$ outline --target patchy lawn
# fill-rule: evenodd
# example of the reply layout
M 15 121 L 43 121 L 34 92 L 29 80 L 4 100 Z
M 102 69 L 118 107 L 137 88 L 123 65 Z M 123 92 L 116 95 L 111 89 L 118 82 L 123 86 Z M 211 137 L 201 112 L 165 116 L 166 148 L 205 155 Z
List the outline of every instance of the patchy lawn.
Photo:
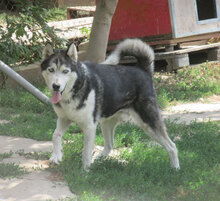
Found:
M 217 201 L 220 196 L 219 190 L 220 180 L 220 168 L 219 164 L 220 158 L 220 122 L 214 122 L 200 123 L 192 122 L 190 125 L 180 124 L 174 121 L 166 121 L 167 129 L 170 136 L 175 142 L 179 151 L 179 155 L 181 170 L 177 172 L 171 168 L 167 152 L 160 146 L 153 141 L 141 130 L 135 126 L 128 124 L 120 126 L 116 129 L 115 140 L 115 147 L 121 150 L 119 156 L 95 161 L 88 174 L 83 171 L 81 167 L 81 160 L 83 141 L 83 135 L 80 130 L 76 125 L 72 126 L 64 136 L 64 158 L 62 163 L 57 166 L 51 166 L 50 168 L 63 175 L 73 193 L 78 194 L 78 200 L 111 201 L 109 200 L 134 201 L 163 201 L 170 200 L 175 201 L 179 200 L 188 201 L 206 201 L 208 200 Z M 33 97 L 23 90 L 1 90 L 0 97 L 0 120 L 5 120 L 5 123 L 0 124 L 0 135 L 20 136 L 40 140 L 51 140 L 56 122 L 56 117 L 51 107 L 41 104 Z M 159 106 L 163 108 L 170 104 L 192 101 L 215 94 L 220 94 L 220 65 L 215 63 L 207 64 L 181 70 L 176 74 L 156 74 L 155 79 L 155 84 L 158 95 Z M 97 145 L 103 145 L 104 142 L 99 127 L 97 131 L 96 142 Z M 33 157 L 48 157 L 48 155 L 41 154 Z M 2 155 L 0 158 L 9 157 L 9 155 Z M 40 89 L 49 94 L 45 88 Z M 4 172 L 8 167 L 3 167 Z

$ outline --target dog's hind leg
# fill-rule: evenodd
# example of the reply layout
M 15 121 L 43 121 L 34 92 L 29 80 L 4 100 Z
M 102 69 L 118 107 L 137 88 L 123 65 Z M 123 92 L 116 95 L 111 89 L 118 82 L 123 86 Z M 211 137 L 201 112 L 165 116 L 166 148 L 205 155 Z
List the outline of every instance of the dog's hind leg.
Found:
M 164 126 L 162 121 L 159 121 L 155 124 L 157 124 L 157 127 L 156 128 L 152 128 L 148 129 L 148 133 L 149 131 L 151 136 L 152 137 L 160 144 L 165 148 L 168 153 L 171 162 L 171 166 L 176 169 L 180 169 L 178 156 L 178 152 L 175 144 L 169 137 L 166 131 L 166 130 L 165 126 Z
M 57 126 L 54 132 L 53 137 L 53 151 L 52 155 L 50 159 L 50 161 L 55 163 L 58 164 L 61 160 L 62 162 L 62 137 L 63 135 L 69 127 L 71 123 L 70 121 L 65 119 L 59 118 L 58 118 L 57 122 Z
M 142 102 L 137 105 L 139 106 L 136 106 L 136 110 L 137 114 L 140 118 L 139 124 L 141 128 L 160 144 L 165 148 L 168 153 L 171 162 L 171 166 L 177 169 L 180 169 L 178 155 L 177 149 L 175 144 L 169 137 L 166 131 L 166 128 L 161 117 L 159 109 L 156 102 L 154 101 L 145 101 L 147 102 Z
M 114 131 L 117 124 L 118 120 L 117 118 L 111 118 L 111 119 L 103 121 L 102 123 L 101 121 L 101 126 L 102 132 L 104 136 L 104 148 L 100 155 L 97 156 L 100 157 L 107 157 L 112 150 L 114 146 Z

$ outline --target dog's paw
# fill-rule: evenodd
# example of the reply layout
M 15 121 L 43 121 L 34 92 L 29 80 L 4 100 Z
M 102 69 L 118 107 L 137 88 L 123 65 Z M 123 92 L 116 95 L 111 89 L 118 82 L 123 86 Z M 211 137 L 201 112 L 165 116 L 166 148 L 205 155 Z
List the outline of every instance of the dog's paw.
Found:
M 172 167 L 177 171 L 181 170 L 180 169 L 180 166 L 179 165 L 175 167 Z
M 62 152 L 58 153 L 52 153 L 52 155 L 49 160 L 51 163 L 59 164 L 62 160 Z
M 84 163 L 83 168 L 83 170 L 87 173 L 89 173 L 90 169 L 90 165 L 85 165 Z
M 90 170 L 90 169 L 92 162 L 90 161 L 83 161 L 83 165 L 82 163 L 83 167 L 83 170 L 88 173 Z
M 108 157 L 104 154 L 101 153 L 93 157 L 92 163 L 97 160 L 101 160 L 106 158 Z

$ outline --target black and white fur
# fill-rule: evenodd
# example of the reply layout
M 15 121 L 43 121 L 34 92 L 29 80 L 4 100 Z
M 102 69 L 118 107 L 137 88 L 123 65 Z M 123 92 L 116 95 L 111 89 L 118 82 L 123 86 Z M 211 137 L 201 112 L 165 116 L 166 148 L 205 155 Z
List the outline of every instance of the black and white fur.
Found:
M 58 164 L 62 159 L 62 137 L 72 122 L 77 123 L 83 131 L 84 135 L 84 141 L 83 156 L 82 160 L 84 169 L 88 170 L 92 162 L 92 155 L 97 124 L 100 123 L 102 131 L 105 141 L 104 148 L 100 156 L 107 156 L 112 151 L 114 144 L 114 131 L 117 125 L 126 121 L 130 121 L 136 124 L 166 149 L 170 157 L 172 167 L 180 169 L 176 147 L 167 134 L 157 103 L 153 82 L 154 55 L 153 51 L 148 45 L 137 39 L 127 39 L 119 44 L 113 52 L 102 65 L 89 62 L 79 62 L 77 58 L 77 52 L 73 43 L 67 50 L 54 51 L 49 43 L 44 49 L 43 54 L 43 61 L 41 65 L 42 74 L 51 92 L 59 94 L 56 98 L 59 101 L 53 107 L 58 117 L 57 126 L 53 135 L 53 152 L 50 160 Z M 124 55 L 136 56 L 137 60 L 137 66 L 125 66 L 117 65 L 120 59 Z

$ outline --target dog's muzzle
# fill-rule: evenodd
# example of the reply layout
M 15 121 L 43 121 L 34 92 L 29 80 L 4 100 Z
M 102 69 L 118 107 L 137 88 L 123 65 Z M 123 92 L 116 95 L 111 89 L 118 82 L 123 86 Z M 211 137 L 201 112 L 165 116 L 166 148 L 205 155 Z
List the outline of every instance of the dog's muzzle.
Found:
M 52 86 L 53 90 L 51 100 L 52 104 L 57 104 L 61 99 L 62 93 L 58 90 L 60 89 L 60 85 L 54 84 Z
M 60 87 L 60 85 L 54 84 L 52 86 L 54 91 L 59 91 Z
M 62 94 L 63 93 L 66 87 L 66 85 L 63 90 L 63 91 L 60 91 L 60 85 L 54 84 L 52 86 L 53 90 L 51 100 L 52 104 L 56 104 L 61 100 Z

